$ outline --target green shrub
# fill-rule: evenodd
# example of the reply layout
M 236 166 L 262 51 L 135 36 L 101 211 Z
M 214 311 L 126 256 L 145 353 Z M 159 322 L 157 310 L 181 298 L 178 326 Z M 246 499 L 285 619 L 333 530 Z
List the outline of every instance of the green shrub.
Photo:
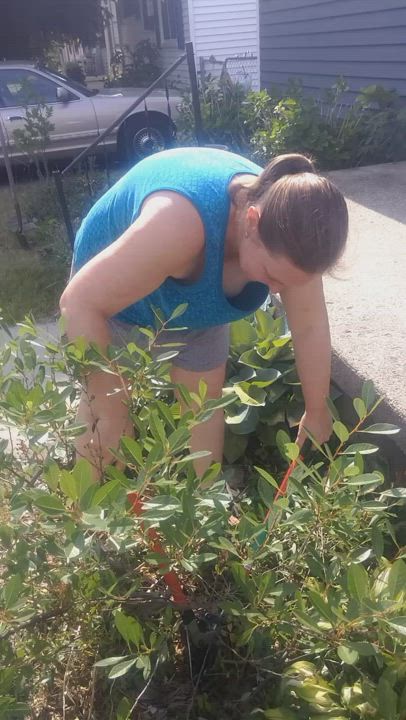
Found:
M 0 549 L 2 579 L 0 622 L 0 718 L 54 716 L 130 719 L 137 710 L 141 717 L 203 718 L 346 719 L 403 719 L 406 693 L 405 635 L 406 619 L 406 564 L 396 536 L 396 514 L 405 497 L 404 489 L 390 488 L 377 468 L 375 436 L 397 431 L 392 426 L 370 423 L 377 402 L 370 382 L 353 402 L 358 418 L 353 429 L 343 425 L 330 401 L 336 439 L 296 466 L 286 495 L 275 502 L 275 489 L 289 461 L 299 455 L 284 418 L 301 397 L 293 375 L 291 345 L 271 310 L 235 326 L 227 387 L 222 402 L 206 402 L 204 383 L 193 399 L 198 407 L 180 417 L 168 378 L 167 352 L 154 362 L 132 342 L 123 350 L 104 356 L 81 341 L 62 347 L 51 339 L 39 340 L 31 322 L 22 323 L 19 336 L 1 352 L 0 424 L 11 429 L 11 440 L 0 441 Z M 81 373 L 106 366 L 133 380 L 131 407 L 137 438 L 123 438 L 118 456 L 128 464 L 126 475 L 114 466 L 107 468 L 102 486 L 93 486 L 90 467 L 83 459 L 73 463 L 72 441 L 81 430 L 74 418 Z M 248 492 L 233 510 L 239 517 L 230 523 L 230 501 L 217 465 L 200 482 L 194 475 L 189 447 L 190 429 L 221 404 L 226 404 L 228 425 L 245 449 L 234 454 L 235 460 L 248 466 Z M 210 645 L 199 648 L 202 673 L 191 683 L 190 666 L 195 646 L 201 639 L 197 625 L 181 636 L 179 609 L 169 600 L 162 574 L 168 566 L 177 571 L 195 607 L 221 614 L 214 664 L 207 668 Z M 167 567 L 150 546 L 146 530 L 156 527 L 169 560 Z M 128 493 L 135 490 L 147 500 L 142 520 L 131 515 Z M 183 388 L 184 401 L 192 401 Z
M 204 88 L 200 90 L 200 98 L 203 126 L 207 143 L 226 145 L 235 151 L 246 152 L 248 147 L 248 139 L 246 133 L 244 121 L 244 103 L 246 99 L 246 93 L 242 85 L 216 79 L 209 76 L 206 80 Z M 191 95 L 187 94 L 183 99 L 180 108 L 180 116 L 177 122 L 178 133 L 181 141 L 192 142 L 194 137 L 194 116 Z
M 286 89 L 276 88 L 246 93 L 241 86 L 212 79 L 200 92 L 203 123 L 208 142 L 228 145 L 230 149 L 248 155 L 261 164 L 265 164 L 273 157 L 281 153 L 301 152 L 313 157 L 320 168 L 330 170 L 361 165 L 402 160 L 406 158 L 406 111 L 398 94 L 377 85 L 368 86 L 361 91 L 350 108 L 342 101 L 349 87 L 341 77 L 323 96 L 320 100 L 304 92 L 300 81 L 291 81 Z M 189 140 L 193 137 L 194 125 L 192 102 L 189 96 L 184 99 L 178 124 L 181 137 Z
M 83 85 L 86 85 L 86 75 L 82 66 L 79 62 L 75 61 L 71 61 L 66 64 L 65 71 L 66 76 L 71 79 Z
M 105 87 L 124 87 L 147 86 L 160 76 L 161 71 L 159 65 L 159 52 L 156 46 L 149 39 L 138 42 L 133 52 L 127 45 L 123 51 L 117 50 L 112 60 L 110 74 L 105 83 Z
M 406 112 L 397 93 L 376 85 L 366 87 L 360 92 L 352 106 L 348 107 L 343 104 L 343 94 L 349 89 L 342 78 L 328 91 L 320 102 L 310 95 L 304 93 L 300 83 L 291 83 L 290 88 L 284 94 L 276 90 L 269 95 L 265 90 L 248 96 L 246 110 L 246 123 L 252 131 L 251 146 L 255 157 L 264 162 L 277 154 L 296 151 L 303 152 L 314 157 L 321 168 L 332 169 L 399 160 L 406 158 Z

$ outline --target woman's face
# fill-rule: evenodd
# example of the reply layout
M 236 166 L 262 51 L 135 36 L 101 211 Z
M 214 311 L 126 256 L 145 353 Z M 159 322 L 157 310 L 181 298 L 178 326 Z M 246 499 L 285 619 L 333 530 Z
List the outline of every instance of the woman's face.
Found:
M 313 275 L 300 269 L 285 255 L 273 253 L 266 248 L 259 235 L 258 228 L 259 214 L 257 208 L 251 206 L 247 212 L 245 231 L 239 247 L 239 259 L 241 268 L 247 276 L 248 280 L 260 282 L 268 286 L 271 293 L 279 293 L 288 288 L 303 285 L 310 281 Z

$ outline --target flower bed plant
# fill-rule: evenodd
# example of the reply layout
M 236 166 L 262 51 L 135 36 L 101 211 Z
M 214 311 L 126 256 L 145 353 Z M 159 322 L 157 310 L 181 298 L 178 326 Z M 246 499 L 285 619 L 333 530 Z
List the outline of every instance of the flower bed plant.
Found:
M 378 401 L 369 382 L 353 403 L 358 419 L 353 428 L 341 423 L 333 402 L 328 403 L 334 418 L 334 437 L 329 445 L 314 448 L 302 462 L 293 439 L 302 397 L 295 376 L 290 339 L 270 309 L 234 326 L 227 386 L 220 402 L 207 401 L 204 383 L 193 397 L 180 390 L 191 410 L 181 416 L 168 377 L 168 359 L 176 350 L 165 347 L 157 360 L 131 342 L 125 350 L 104 355 L 81 340 L 68 345 L 38 338 L 34 325 L 27 320 L 1 353 L 0 424 L 11 431 L 0 443 L 0 558 L 2 579 L 0 609 L 0 718 L 79 718 L 93 719 L 167 718 L 268 718 L 275 720 L 404 719 L 406 703 L 406 576 L 405 549 L 398 544 L 397 527 L 406 492 L 390 486 L 380 469 L 377 435 L 397 432 L 393 426 L 374 423 L 372 415 Z M 116 458 L 126 462 L 126 473 L 112 465 L 107 468 L 102 484 L 94 485 L 90 465 L 82 459 L 74 462 L 71 444 L 81 429 L 74 421 L 75 407 L 83 373 L 102 367 L 133 379 L 131 409 L 136 437 L 123 439 Z M 195 477 L 189 446 L 190 428 L 223 404 L 227 416 L 226 473 L 235 465 L 244 467 L 247 487 L 238 502 L 230 503 L 220 466 L 213 466 L 201 480 Z M 175 569 L 199 618 L 216 617 L 204 638 L 196 622 L 182 628 L 181 608 L 172 602 L 162 575 Z M 290 461 L 298 458 L 286 495 L 275 501 L 276 489 Z M 144 512 L 139 518 L 132 513 L 129 496 L 134 491 L 144 499 Z M 167 559 L 151 547 L 148 529 L 157 531 Z M 159 342 L 159 334 L 149 333 L 150 342 Z

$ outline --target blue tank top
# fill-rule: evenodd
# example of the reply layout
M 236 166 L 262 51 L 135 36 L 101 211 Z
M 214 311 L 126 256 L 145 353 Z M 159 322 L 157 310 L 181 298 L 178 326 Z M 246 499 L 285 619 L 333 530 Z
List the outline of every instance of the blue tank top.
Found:
M 168 327 L 184 326 L 194 330 L 232 322 L 250 314 L 263 304 L 269 292 L 267 286 L 256 282 L 249 282 L 237 297 L 226 298 L 223 289 L 224 246 L 231 202 L 228 187 L 235 174 L 259 174 L 262 168 L 247 159 L 232 153 L 212 148 L 178 148 L 150 156 L 136 165 L 98 200 L 83 221 L 78 231 L 75 242 L 73 264 L 76 271 L 97 254 L 117 239 L 136 219 L 147 196 L 158 191 L 168 190 L 179 193 L 191 201 L 201 217 L 205 234 L 205 262 L 201 275 L 196 282 L 188 284 L 169 278 L 157 289 L 149 295 L 119 312 L 116 316 L 119 320 L 143 327 L 156 325 L 153 308 L 158 308 L 167 320 L 179 305 L 187 303 L 187 308 L 181 317 L 169 323 Z

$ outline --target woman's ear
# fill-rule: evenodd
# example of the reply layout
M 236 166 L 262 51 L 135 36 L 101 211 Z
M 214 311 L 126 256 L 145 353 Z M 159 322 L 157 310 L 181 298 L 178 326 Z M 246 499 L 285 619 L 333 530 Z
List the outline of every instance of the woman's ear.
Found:
M 250 241 L 256 245 L 261 245 L 262 247 L 262 242 L 259 233 L 258 227 L 260 216 L 257 206 L 250 206 L 246 212 L 246 236 L 250 238 Z
M 256 206 L 253 205 L 248 207 L 246 214 L 247 225 L 247 229 L 250 234 L 258 231 L 258 227 L 260 216 L 258 209 Z

